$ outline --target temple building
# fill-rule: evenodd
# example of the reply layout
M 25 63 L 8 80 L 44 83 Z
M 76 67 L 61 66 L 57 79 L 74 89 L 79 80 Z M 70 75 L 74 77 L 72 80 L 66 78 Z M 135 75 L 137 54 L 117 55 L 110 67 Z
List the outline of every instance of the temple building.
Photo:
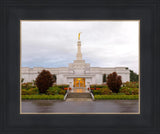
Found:
M 34 68 L 24 67 L 21 68 L 21 78 L 25 79 L 24 80 L 24 82 L 33 82 L 33 80 L 35 80 L 39 72 L 40 72 L 44 69 L 49 71 L 53 74 L 55 74 L 57 79 L 56 82 L 57 85 L 66 84 L 70 84 L 68 85 L 72 88 L 80 87 L 84 87 L 88 88 L 90 85 L 95 84 L 103 84 L 103 75 L 106 74 L 106 76 L 111 73 L 115 72 L 122 77 L 122 82 L 130 81 L 130 72 L 128 68 L 126 67 L 115 67 L 111 68 L 103 67 L 91 67 L 90 64 L 85 62 L 85 60 L 83 60 L 81 50 L 81 45 L 80 34 L 79 32 L 77 46 L 77 51 L 76 60 L 73 61 L 73 63 L 69 63 L 68 67 L 51 68 L 35 67 Z

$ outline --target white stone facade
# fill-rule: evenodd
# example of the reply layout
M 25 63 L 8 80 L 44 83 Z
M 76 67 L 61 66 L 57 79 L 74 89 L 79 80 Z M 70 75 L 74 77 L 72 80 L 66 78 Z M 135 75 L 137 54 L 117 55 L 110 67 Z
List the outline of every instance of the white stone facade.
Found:
M 115 72 L 122 77 L 122 82 L 130 81 L 130 71 L 126 68 L 128 67 L 116 67 L 112 68 L 96 67 L 90 67 L 90 65 L 89 63 L 85 63 L 85 60 L 82 60 L 81 46 L 81 42 L 80 39 L 77 43 L 77 49 L 78 47 L 77 55 L 77 59 L 72 63 L 70 63 L 68 67 L 51 68 L 33 67 L 35 68 L 23 67 L 21 69 L 21 78 L 24 78 L 24 82 L 31 82 L 36 79 L 37 76 L 39 72 L 40 72 L 44 69 L 50 71 L 51 73 L 56 75 L 57 79 L 56 83 L 57 85 L 64 84 L 69 84 L 71 88 L 74 84 L 74 78 L 85 78 L 85 87 L 89 87 L 89 85 L 94 84 L 103 84 L 103 74 L 106 74 L 106 76 L 111 73 Z

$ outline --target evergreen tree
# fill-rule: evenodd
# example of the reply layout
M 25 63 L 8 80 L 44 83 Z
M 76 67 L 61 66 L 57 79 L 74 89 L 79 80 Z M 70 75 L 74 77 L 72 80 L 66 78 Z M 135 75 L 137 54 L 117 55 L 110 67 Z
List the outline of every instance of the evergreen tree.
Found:
M 106 82 L 106 74 L 103 74 L 103 82 Z
M 133 82 L 138 82 L 138 79 L 139 75 L 132 70 L 130 70 L 130 81 Z
M 54 73 L 53 75 L 53 83 L 55 83 L 57 79 L 56 75 Z

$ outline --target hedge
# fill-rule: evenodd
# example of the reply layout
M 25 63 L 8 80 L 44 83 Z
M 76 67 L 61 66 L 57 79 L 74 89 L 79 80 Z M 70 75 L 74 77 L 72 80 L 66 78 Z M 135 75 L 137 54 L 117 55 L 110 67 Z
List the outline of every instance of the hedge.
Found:
M 62 88 L 68 88 L 70 86 L 68 85 L 64 85 L 66 84 L 62 85 L 54 85 L 55 87 Z
M 95 100 L 138 100 L 139 96 L 137 95 L 95 95 L 94 98 L 95 96 Z
M 90 88 L 96 88 L 94 87 L 99 88 L 107 88 L 109 86 L 105 85 L 90 85 Z
M 64 99 L 64 95 L 48 95 L 42 94 L 44 95 L 23 95 L 20 97 L 24 100 L 63 100 Z
M 111 95 L 112 93 L 112 91 L 110 89 L 106 88 L 101 88 L 98 90 L 92 90 L 92 93 L 95 95 Z
M 121 93 L 125 93 L 127 95 L 138 95 L 139 93 L 139 89 L 137 88 L 131 88 L 125 87 L 121 87 L 120 92 Z
M 21 94 L 24 95 L 35 95 L 39 94 L 39 92 L 38 88 L 31 88 L 27 90 L 25 89 L 21 89 Z
M 137 82 L 125 82 L 124 84 L 123 82 L 123 87 L 135 88 L 139 88 L 139 83 Z
M 27 83 L 25 83 L 21 84 L 22 89 L 26 89 L 27 90 L 31 88 L 36 88 L 36 86 L 31 84 L 34 84 L 30 82 Z

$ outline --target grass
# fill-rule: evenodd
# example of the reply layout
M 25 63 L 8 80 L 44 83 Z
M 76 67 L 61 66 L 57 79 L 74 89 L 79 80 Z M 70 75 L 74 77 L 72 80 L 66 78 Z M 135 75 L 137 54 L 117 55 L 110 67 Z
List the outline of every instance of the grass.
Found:
M 23 95 L 21 96 L 23 100 L 63 100 L 64 99 L 64 95 L 47 95 L 43 94 L 45 95 Z
M 95 100 L 138 100 L 139 96 L 137 95 L 95 95 L 94 98 L 95 96 Z
M 96 101 L 97 100 L 138 100 L 139 96 L 137 95 L 125 95 L 121 94 L 123 95 L 117 94 L 113 94 L 111 95 L 94 95 Z M 44 94 L 40 95 L 23 95 L 21 96 L 23 100 L 62 100 L 64 99 L 64 95 L 47 95 Z

